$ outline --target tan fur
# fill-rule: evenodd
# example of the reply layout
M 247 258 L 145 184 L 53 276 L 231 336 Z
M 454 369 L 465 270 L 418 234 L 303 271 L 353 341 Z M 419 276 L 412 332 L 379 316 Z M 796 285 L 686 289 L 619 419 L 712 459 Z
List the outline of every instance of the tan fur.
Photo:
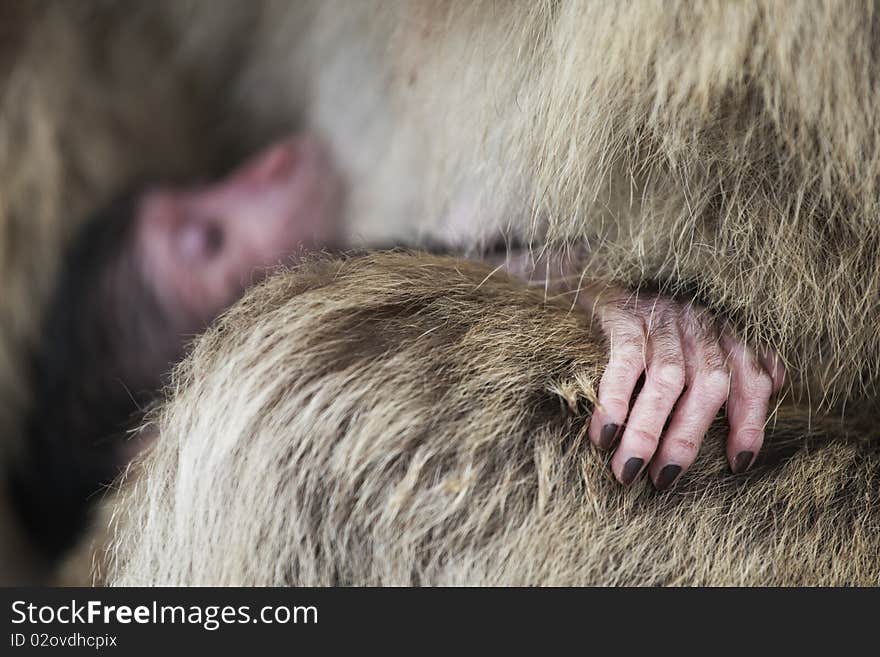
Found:
M 818 427 L 808 430 L 802 410 L 782 408 L 768 450 L 769 460 L 744 477 L 729 474 L 717 430 L 699 464 L 670 494 L 657 494 L 646 480 L 626 491 L 610 479 L 603 456 L 588 444 L 583 431 L 605 353 L 580 315 L 481 265 L 451 259 L 393 254 L 342 261 L 324 258 L 266 283 L 214 325 L 175 375 L 170 400 L 158 419 L 161 438 L 115 506 L 110 581 L 116 585 L 745 584 L 880 584 L 880 485 L 876 443 L 829 441 Z M 845 436 L 846 427 L 834 423 L 833 432 Z

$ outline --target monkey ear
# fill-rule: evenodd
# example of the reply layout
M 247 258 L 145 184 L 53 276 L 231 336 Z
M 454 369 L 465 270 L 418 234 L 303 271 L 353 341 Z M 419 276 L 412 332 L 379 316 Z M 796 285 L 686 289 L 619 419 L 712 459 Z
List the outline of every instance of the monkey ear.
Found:
M 251 158 L 247 162 L 232 173 L 228 182 L 252 184 L 264 184 L 272 181 L 286 178 L 294 169 L 297 158 L 297 152 L 296 143 L 292 140 L 276 144 L 262 151 Z

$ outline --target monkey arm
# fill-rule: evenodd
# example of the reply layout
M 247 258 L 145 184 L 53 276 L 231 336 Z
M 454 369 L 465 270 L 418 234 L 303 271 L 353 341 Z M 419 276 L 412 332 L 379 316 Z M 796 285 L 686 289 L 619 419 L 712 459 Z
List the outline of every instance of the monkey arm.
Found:
M 393 254 L 346 260 L 318 260 L 263 283 L 208 331 L 175 376 L 172 396 L 156 420 L 161 434 L 156 446 L 132 473 L 113 509 L 108 582 L 115 584 L 305 585 L 558 584 L 785 584 L 877 583 L 880 537 L 873 529 L 880 500 L 878 453 L 866 443 L 829 443 L 825 429 L 796 408 L 781 409 L 768 441 L 768 459 L 742 475 L 730 475 L 719 441 L 712 441 L 673 493 L 658 494 L 642 483 L 624 490 L 606 475 L 606 458 L 586 441 L 585 428 L 606 356 L 604 340 L 578 315 L 482 265 L 454 259 Z M 829 458 L 842 466 L 835 476 L 825 470 Z M 809 485 L 817 472 L 824 472 L 823 487 Z M 838 421 L 827 431 L 840 436 L 845 428 Z

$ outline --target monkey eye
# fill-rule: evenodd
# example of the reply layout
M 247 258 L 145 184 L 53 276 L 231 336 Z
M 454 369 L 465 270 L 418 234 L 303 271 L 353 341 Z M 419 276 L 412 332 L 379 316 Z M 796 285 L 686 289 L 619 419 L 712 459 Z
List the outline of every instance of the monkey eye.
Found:
M 205 220 L 187 220 L 181 228 L 178 236 L 180 252 L 185 259 L 194 263 L 206 262 L 218 256 L 224 247 L 225 237 L 220 221 L 215 219 Z

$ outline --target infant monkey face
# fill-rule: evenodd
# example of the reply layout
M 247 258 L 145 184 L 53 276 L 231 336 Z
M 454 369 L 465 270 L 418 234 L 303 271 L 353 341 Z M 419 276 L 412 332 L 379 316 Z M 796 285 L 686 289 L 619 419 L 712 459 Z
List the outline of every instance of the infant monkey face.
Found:
M 157 297 L 170 316 L 180 319 L 184 329 L 194 329 L 209 321 L 239 297 L 247 286 L 264 275 L 271 268 L 312 250 L 334 246 L 339 238 L 337 215 L 339 181 L 322 146 L 311 136 L 302 136 L 272 145 L 256 155 L 219 182 L 191 188 L 155 187 L 146 192 L 137 210 L 136 247 L 144 278 L 153 283 Z

